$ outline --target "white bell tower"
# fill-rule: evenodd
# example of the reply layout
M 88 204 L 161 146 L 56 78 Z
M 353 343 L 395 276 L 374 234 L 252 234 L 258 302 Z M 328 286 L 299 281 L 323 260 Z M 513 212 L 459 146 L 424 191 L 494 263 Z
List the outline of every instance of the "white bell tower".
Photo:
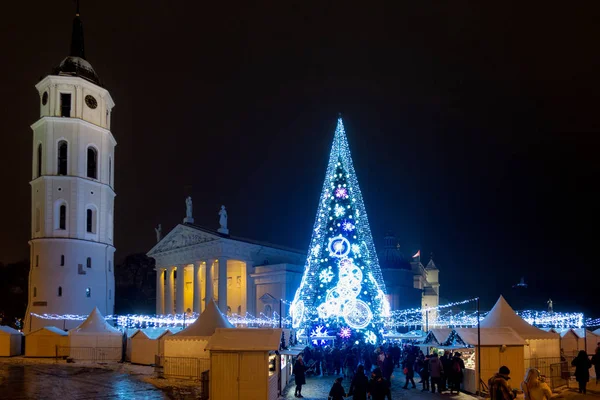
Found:
M 114 247 L 113 243 L 114 189 L 114 153 L 116 142 L 110 130 L 110 117 L 114 103 L 108 91 L 103 88 L 97 75 L 85 57 L 82 24 L 78 10 L 74 19 L 70 54 L 47 76 L 36 85 L 40 101 L 40 119 L 31 126 L 33 131 L 31 197 L 31 211 L 30 270 L 28 304 L 24 332 L 38 328 L 32 325 L 31 313 L 42 314 L 89 314 L 96 306 L 104 316 L 114 312 Z M 62 327 L 63 321 L 55 321 Z

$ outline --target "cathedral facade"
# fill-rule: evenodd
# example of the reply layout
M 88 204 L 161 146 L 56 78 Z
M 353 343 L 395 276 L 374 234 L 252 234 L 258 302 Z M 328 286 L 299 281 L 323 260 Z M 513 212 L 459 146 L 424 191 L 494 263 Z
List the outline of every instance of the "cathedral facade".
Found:
M 111 114 L 114 103 L 109 93 L 101 84 L 97 74 L 85 57 L 82 24 L 78 12 L 74 20 L 70 54 L 35 86 L 39 94 L 40 119 L 33 124 L 31 199 L 31 221 L 29 297 L 25 323 L 25 333 L 31 329 L 31 313 L 44 314 L 88 314 L 96 307 L 104 314 L 112 314 L 114 307 L 113 237 L 114 191 L 114 157 L 116 142 L 110 130 Z
M 190 312 L 202 312 L 207 304 L 214 298 L 223 314 L 251 315 L 273 317 L 275 313 L 287 316 L 289 309 L 288 304 L 292 301 L 296 289 L 300 285 L 306 254 L 299 251 L 230 235 L 226 225 L 226 214 L 223 206 L 220 213 L 220 229 L 210 229 L 196 225 L 191 215 L 191 199 L 187 198 L 188 211 L 183 223 L 178 225 L 163 238 L 158 236 L 158 243 L 146 254 L 156 260 L 156 315 Z

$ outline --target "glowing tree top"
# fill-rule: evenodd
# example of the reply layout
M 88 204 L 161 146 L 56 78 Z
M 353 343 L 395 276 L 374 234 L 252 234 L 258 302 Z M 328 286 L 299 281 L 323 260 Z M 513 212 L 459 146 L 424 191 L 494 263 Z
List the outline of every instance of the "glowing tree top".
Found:
M 337 335 L 342 328 L 349 328 L 361 332 L 367 337 L 373 337 L 375 333 L 379 334 L 383 326 L 382 317 L 389 316 L 389 305 L 385 297 L 385 287 L 371 234 L 363 199 L 359 187 L 341 117 L 338 121 L 313 231 L 303 277 L 292 306 L 292 327 L 304 329 L 304 334 L 308 336 L 318 327 L 326 326 L 329 334 Z

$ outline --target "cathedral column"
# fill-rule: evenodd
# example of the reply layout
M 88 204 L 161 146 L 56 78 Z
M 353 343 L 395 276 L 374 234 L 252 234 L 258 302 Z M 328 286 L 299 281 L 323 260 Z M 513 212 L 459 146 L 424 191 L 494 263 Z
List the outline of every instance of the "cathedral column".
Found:
M 200 262 L 195 262 L 193 265 L 193 280 L 194 284 L 193 299 L 193 312 L 201 313 L 201 304 L 202 294 L 201 290 L 200 269 Z
M 213 287 L 213 269 L 212 271 L 213 261 L 211 260 L 206 260 L 205 263 L 206 267 L 205 268 L 205 310 L 214 298 Z
M 160 315 L 164 314 L 165 291 L 164 280 L 165 268 L 157 267 L 156 270 L 156 314 Z
M 185 274 L 184 270 L 186 265 L 177 265 L 176 282 L 176 313 L 180 314 L 181 313 L 185 312 L 184 305 L 185 283 Z
M 251 277 L 251 275 L 254 271 L 254 265 L 252 261 L 246 261 L 246 312 L 256 316 L 256 289 L 254 281 L 254 278 Z
M 174 266 L 170 266 L 166 268 L 166 290 L 164 314 L 174 314 L 174 281 L 173 283 Z
M 227 259 L 223 257 L 219 257 L 218 260 L 218 306 L 222 313 L 225 314 L 227 313 L 227 282 Z

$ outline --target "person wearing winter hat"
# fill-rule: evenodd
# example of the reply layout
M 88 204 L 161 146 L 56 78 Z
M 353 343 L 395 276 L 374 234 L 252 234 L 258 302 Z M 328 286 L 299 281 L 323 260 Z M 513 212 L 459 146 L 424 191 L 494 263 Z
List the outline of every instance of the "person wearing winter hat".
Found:
M 503 366 L 499 368 L 499 372 L 490 378 L 488 382 L 489 391 L 490 391 L 491 400 L 514 400 L 517 395 L 517 389 L 512 389 L 508 381 L 510 378 L 510 372 L 509 367 Z

